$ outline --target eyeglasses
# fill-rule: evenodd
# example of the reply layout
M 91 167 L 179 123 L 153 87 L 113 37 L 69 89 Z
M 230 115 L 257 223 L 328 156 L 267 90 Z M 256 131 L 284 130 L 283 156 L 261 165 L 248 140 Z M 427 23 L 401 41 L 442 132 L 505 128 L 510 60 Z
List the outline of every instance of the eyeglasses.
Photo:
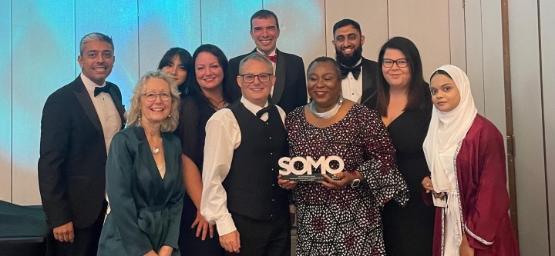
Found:
M 249 83 L 255 82 L 254 81 L 257 76 L 260 82 L 268 82 L 272 76 L 272 74 L 270 73 L 262 73 L 258 74 L 242 74 L 237 76 L 242 77 L 243 81 Z
M 170 94 L 166 92 L 162 92 L 158 93 L 148 92 L 150 93 L 144 93 L 142 94 L 148 102 L 154 102 L 158 97 L 158 96 L 160 97 L 162 101 L 168 101 L 171 99 L 171 95 Z
M 399 68 L 403 68 L 408 66 L 408 61 L 406 58 L 402 58 L 400 59 L 395 60 L 389 59 L 383 59 L 383 64 L 382 62 L 383 67 L 389 68 L 393 67 L 394 63 L 395 65 L 396 63 Z

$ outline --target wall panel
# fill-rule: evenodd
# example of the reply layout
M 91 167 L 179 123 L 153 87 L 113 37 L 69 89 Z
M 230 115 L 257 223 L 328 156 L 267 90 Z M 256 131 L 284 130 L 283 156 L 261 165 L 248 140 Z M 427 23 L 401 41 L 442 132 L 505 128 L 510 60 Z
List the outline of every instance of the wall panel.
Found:
M 450 63 L 459 67 L 466 71 L 467 62 L 466 61 L 466 46 L 465 25 L 464 21 L 465 19 L 465 15 L 464 2 L 459 0 L 449 0 L 449 32 L 450 54 Z
M 306 68 L 310 62 L 317 57 L 325 55 L 325 29 L 324 25 L 325 19 L 324 0 L 309 0 L 305 1 L 287 0 L 264 0 L 264 9 L 272 10 L 278 17 L 280 25 L 280 35 L 277 46 L 282 51 L 298 55 L 302 57 Z M 290 10 L 296 10 L 295 12 Z
M 147 71 L 155 70 L 156 69 L 163 54 L 171 47 L 180 47 L 186 49 L 192 54 L 201 42 L 200 13 L 200 0 L 190 1 L 175 0 L 169 1 L 157 1 L 139 0 L 138 4 L 139 14 L 139 74 L 142 75 Z
M 326 31 L 325 29 L 327 55 L 335 58 L 335 48 L 332 42 L 333 38 L 333 25 L 340 20 L 345 18 L 349 18 L 358 22 L 361 26 L 362 33 L 365 37 L 365 42 L 363 46 L 363 56 L 372 60 L 377 60 L 380 48 L 388 39 L 388 17 L 387 0 L 374 0 L 370 1 L 352 0 L 339 1 L 333 0 L 325 0 L 326 14 Z
M 112 37 L 115 50 L 115 63 L 111 74 L 108 78 L 108 80 L 118 85 L 122 91 L 123 101 L 123 105 L 129 105 L 128 101 L 132 91 L 139 77 L 138 21 L 138 10 L 137 1 L 123 1 L 101 0 L 92 1 L 84 0 L 75 0 L 75 41 L 77 46 L 82 36 L 91 32 L 102 32 Z M 76 75 L 81 72 L 78 64 L 76 67 Z M 76 47 L 75 56 L 78 56 L 80 50 Z
M 483 41 L 483 51 L 488 53 L 482 57 L 483 65 L 483 76 L 484 110 L 483 114 L 491 121 L 495 124 L 502 134 L 506 135 L 505 98 L 504 82 L 503 59 L 503 51 L 501 5 L 501 1 L 482 1 L 482 5 L 481 12 L 483 17 L 482 21 Z
M 469 1 L 465 3 L 466 42 L 467 50 L 467 61 L 466 65 L 467 67 L 466 71 L 470 79 L 472 92 L 475 103 L 480 113 L 484 113 L 485 105 L 484 98 L 484 73 L 483 52 L 484 54 L 483 43 L 482 8 L 482 1 Z
M 229 59 L 251 51 L 256 47 L 250 36 L 250 18 L 253 13 L 262 8 L 262 0 L 201 0 L 201 36 L 203 44 L 209 43 L 214 44 L 221 48 Z
M 37 166 L 39 153 L 40 123 L 42 108 L 47 96 L 57 89 L 73 80 L 76 57 L 73 50 L 75 46 L 74 21 L 74 15 L 67 15 L 73 13 L 74 6 L 72 1 L 23 0 L 19 1 L 12 1 L 12 47 L 13 56 L 19 56 L 12 59 L 14 73 L 12 77 L 13 91 L 13 107 L 14 111 L 13 120 L 13 202 L 20 204 L 36 204 L 41 202 L 38 191 Z
M 0 90 L 3 96 L 0 102 L 0 118 L 3 122 L 0 122 L 0 200 L 7 201 L 12 201 L 12 171 L 11 167 L 12 149 L 12 77 L 12 66 L 11 43 L 12 35 L 11 28 L 12 24 L 11 9 L 11 0 L 0 0 L 0 38 L 5 39 L 0 41 Z
M 388 12 L 389 34 L 390 37 L 399 36 L 403 36 L 412 40 L 418 48 L 422 59 L 424 77 L 427 81 L 433 70 L 439 66 L 445 64 L 450 63 L 449 34 L 449 1 L 425 0 L 389 0 Z
M 555 88 L 555 30 L 552 28 L 555 23 L 555 1 L 547 0 L 539 0 L 539 13 L 541 48 L 541 63 L 543 98 L 543 112 L 545 136 L 546 172 L 547 195 L 547 199 L 549 215 L 548 217 L 549 223 L 550 245 L 552 256 L 555 252 L 555 157 L 555 121 Z
M 538 22 L 538 7 L 535 1 L 517 0 L 509 0 L 509 15 L 511 66 L 511 76 L 514 125 L 515 148 L 515 158 L 519 236 L 521 255 L 549 255 L 548 249 L 547 206 L 546 190 L 543 127 L 541 98 L 540 56 Z

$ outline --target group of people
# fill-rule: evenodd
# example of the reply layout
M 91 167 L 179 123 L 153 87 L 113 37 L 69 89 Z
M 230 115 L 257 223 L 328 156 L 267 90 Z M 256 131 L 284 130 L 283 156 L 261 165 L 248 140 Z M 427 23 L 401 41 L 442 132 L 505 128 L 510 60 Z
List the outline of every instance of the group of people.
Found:
M 305 76 L 303 59 L 296 55 L 282 52 L 276 48 L 280 30 L 277 16 L 268 9 L 252 14 L 250 34 L 256 46 L 252 52 L 228 60 L 222 50 L 212 44 L 202 44 L 191 54 L 183 48 L 172 48 L 164 54 L 156 71 L 146 73 L 137 84 L 126 116 L 119 87 L 106 81 L 115 60 L 113 40 L 102 33 L 92 33 L 82 37 L 78 60 L 82 72 L 77 78 L 48 97 L 43 110 L 39 166 L 39 184 L 44 209 L 51 232 L 46 246 L 51 255 L 291 255 L 291 204 L 295 205 L 298 226 L 295 255 L 518 255 L 518 248 L 508 213 L 509 197 L 506 189 L 505 160 L 502 136 L 493 124 L 477 113 L 466 74 L 454 65 L 438 67 L 428 82 L 424 79 L 420 55 L 414 43 L 403 37 L 390 38 L 381 48 L 377 62 L 363 58 L 361 49 L 365 39 L 357 22 L 350 19 L 339 20 L 333 27 L 336 58 L 320 57 L 310 62 Z M 293 181 L 279 175 L 278 159 L 285 156 L 314 158 L 336 156 L 343 160 L 344 171 L 333 175 L 323 175 L 322 180 L 309 182 Z

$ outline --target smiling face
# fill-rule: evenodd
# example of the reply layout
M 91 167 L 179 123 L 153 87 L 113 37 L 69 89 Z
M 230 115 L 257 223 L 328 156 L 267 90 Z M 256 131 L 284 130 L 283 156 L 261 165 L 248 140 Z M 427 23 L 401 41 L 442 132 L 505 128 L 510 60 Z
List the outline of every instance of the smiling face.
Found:
M 161 71 L 162 71 L 167 74 L 175 80 L 177 85 L 182 85 L 185 81 L 187 77 L 187 71 L 178 55 L 175 55 L 171 60 L 166 66 L 162 67 Z
M 221 86 L 222 82 L 224 78 L 224 73 L 223 69 L 219 63 L 217 57 L 211 53 L 207 52 L 200 52 L 195 60 L 195 71 L 196 79 L 202 91 L 203 90 L 212 90 Z
M 265 54 L 268 55 L 272 53 L 276 48 L 277 41 L 280 32 L 275 19 L 272 17 L 266 17 L 264 18 L 256 18 L 252 19 L 251 26 L 251 37 L 255 43 L 257 48 Z
M 259 106 L 263 107 L 266 103 L 270 94 L 271 89 L 275 82 L 275 76 L 271 74 L 273 74 L 273 69 L 272 65 L 256 59 L 248 59 L 243 65 L 240 69 L 240 74 L 237 78 L 237 82 L 241 89 L 241 92 L 244 97 L 251 102 Z M 270 74 L 270 81 L 261 81 L 259 75 L 265 75 Z M 252 75 L 256 76 L 252 82 L 245 81 L 245 75 Z
M 364 38 L 356 28 L 352 25 L 349 25 L 338 28 L 335 32 L 334 35 L 334 40 L 332 41 L 334 44 L 336 49 L 336 53 L 340 54 L 346 57 L 350 57 L 354 54 L 357 49 L 361 48 L 364 43 Z
M 84 45 L 82 52 L 78 58 L 78 62 L 82 70 L 82 74 L 98 85 L 103 85 L 107 77 L 111 72 L 115 59 L 112 46 L 108 43 L 104 41 L 100 40 L 88 40 Z
M 329 62 L 316 62 L 308 71 L 308 81 L 307 86 L 309 95 L 319 109 L 326 110 L 331 108 L 336 105 L 341 95 L 341 80 L 334 65 Z
M 385 50 L 383 58 L 384 63 L 381 67 L 382 72 L 384 77 L 386 81 L 391 87 L 396 88 L 407 88 L 410 82 L 411 78 L 411 74 L 410 65 L 404 65 L 399 62 L 407 64 L 406 57 L 403 52 L 397 49 L 389 48 Z M 394 62 L 392 66 L 386 68 L 385 63 L 390 61 Z
M 352 25 L 349 25 L 338 28 L 334 33 L 334 40 L 332 41 L 335 47 L 337 60 L 338 62 L 348 66 L 352 66 L 361 58 L 362 54 L 362 46 L 364 43 L 364 38 L 358 30 Z
M 159 124 L 167 118 L 171 112 L 172 98 L 170 90 L 170 86 L 165 80 L 158 78 L 150 78 L 145 83 L 143 87 L 143 91 L 140 100 L 141 123 L 143 126 L 155 124 Z
M 456 85 L 452 79 L 446 75 L 442 74 L 435 74 L 431 80 L 430 89 L 432 96 L 432 100 L 434 105 L 439 111 L 444 112 L 449 112 L 456 108 L 460 102 L 460 94 L 458 89 Z

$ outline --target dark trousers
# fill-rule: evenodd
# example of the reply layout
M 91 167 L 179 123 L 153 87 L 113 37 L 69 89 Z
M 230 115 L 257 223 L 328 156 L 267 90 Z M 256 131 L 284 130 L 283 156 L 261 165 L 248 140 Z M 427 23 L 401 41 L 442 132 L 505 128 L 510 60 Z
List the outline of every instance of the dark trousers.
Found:
M 47 237 L 47 256 L 96 256 L 97 254 L 99 240 L 105 216 L 104 211 L 91 226 L 84 228 L 74 228 L 75 239 L 74 237 L 74 243 L 60 242 L 55 239 L 51 229 Z
M 236 214 L 231 214 L 240 237 L 240 256 L 290 256 L 291 251 L 290 228 L 290 218 L 288 213 L 279 215 L 271 220 L 265 221 L 256 220 Z

